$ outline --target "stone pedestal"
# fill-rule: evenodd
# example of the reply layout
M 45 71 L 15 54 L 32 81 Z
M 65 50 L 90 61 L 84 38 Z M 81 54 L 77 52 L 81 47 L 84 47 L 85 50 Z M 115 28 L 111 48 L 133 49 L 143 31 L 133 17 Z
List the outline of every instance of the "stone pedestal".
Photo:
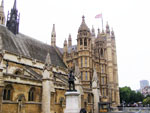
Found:
M 79 99 L 79 93 L 76 91 L 69 92 L 69 91 L 65 93 L 66 99 L 66 108 L 64 113 L 79 113 L 80 112 Z

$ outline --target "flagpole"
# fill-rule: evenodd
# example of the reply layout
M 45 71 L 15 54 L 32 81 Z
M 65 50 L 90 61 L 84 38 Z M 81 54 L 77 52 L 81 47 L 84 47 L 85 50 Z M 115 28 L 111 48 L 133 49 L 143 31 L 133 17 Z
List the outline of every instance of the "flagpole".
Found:
M 102 21 L 102 31 L 103 29 L 103 14 L 101 19 Z M 102 13 L 101 12 L 101 14 L 102 14 Z

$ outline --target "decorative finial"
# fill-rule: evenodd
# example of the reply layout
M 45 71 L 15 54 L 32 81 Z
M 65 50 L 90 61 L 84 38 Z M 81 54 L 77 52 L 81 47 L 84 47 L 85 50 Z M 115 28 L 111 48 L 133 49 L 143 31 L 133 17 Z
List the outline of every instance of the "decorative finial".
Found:
M 13 10 L 14 9 L 16 9 L 16 0 L 14 2 Z
M 100 33 L 100 29 L 98 27 L 98 33 Z
M 2 0 L 1 3 L 1 7 L 4 7 L 4 0 Z
M 109 29 L 109 25 L 107 20 L 106 29 Z
M 69 39 L 71 39 L 71 34 L 69 32 Z
M 55 32 L 55 24 L 53 24 L 53 32 Z
M 82 19 L 83 23 L 85 20 L 85 16 L 83 14 Z

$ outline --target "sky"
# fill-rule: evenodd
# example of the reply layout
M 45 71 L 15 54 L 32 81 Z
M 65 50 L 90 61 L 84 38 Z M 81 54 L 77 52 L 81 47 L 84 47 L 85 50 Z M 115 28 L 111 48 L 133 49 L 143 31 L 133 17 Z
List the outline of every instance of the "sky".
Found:
M 150 0 L 17 0 L 17 7 L 20 13 L 20 26 L 19 31 L 22 33 L 32 37 L 45 43 L 50 44 L 51 34 L 53 23 L 56 27 L 56 45 L 63 48 L 63 43 L 66 38 L 67 40 L 70 32 L 74 44 L 76 44 L 77 35 L 78 29 L 82 21 L 82 16 L 85 15 L 85 22 L 91 30 L 93 24 L 97 35 L 97 30 L 98 28 L 102 29 L 101 24 L 101 19 L 95 19 L 95 15 L 102 13 L 103 17 L 104 29 L 108 21 L 110 28 L 113 28 L 115 33 L 116 38 L 117 56 L 118 65 L 119 87 L 128 86 L 135 90 L 140 88 L 140 80 L 150 80 L 150 11 Z M 14 0 L 4 0 L 4 7 L 6 18 L 9 10 L 10 11 L 13 6 Z

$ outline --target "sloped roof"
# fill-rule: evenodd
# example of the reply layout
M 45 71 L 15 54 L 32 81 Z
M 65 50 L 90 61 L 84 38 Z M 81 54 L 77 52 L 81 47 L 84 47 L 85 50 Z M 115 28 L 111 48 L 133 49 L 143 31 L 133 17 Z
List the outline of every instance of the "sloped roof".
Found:
M 78 30 L 78 32 L 82 31 L 86 31 L 90 32 L 90 30 L 86 24 L 85 22 L 84 15 L 82 18 L 82 22 Z
M 51 56 L 51 60 L 53 65 L 57 66 L 66 67 L 63 61 L 56 51 L 54 47 L 51 46 L 37 40 L 20 33 L 16 35 L 15 35 L 11 32 L 4 26 L 0 25 L 0 32 L 1 36 L 2 36 L 0 40 L 2 44 L 2 48 L 0 49 L 6 50 L 6 51 L 20 55 L 31 58 L 36 59 L 44 63 L 47 55 L 49 53 Z

